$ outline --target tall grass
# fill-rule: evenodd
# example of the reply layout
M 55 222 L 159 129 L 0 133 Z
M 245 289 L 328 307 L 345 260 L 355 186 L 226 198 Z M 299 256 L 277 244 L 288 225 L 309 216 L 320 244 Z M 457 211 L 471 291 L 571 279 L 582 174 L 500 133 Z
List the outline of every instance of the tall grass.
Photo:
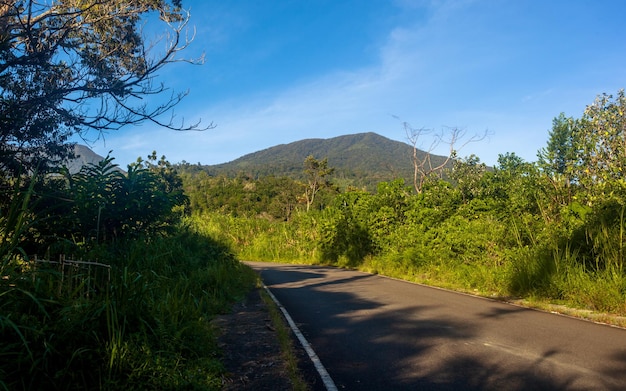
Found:
M 296 213 L 290 222 L 272 222 L 264 219 L 243 217 L 236 217 L 214 213 L 207 213 L 193 217 L 194 223 L 203 234 L 208 235 L 228 244 L 233 249 L 238 259 L 292 263 L 316 263 L 320 261 L 317 246 L 318 239 L 315 213 Z
M 394 277 L 492 297 L 504 297 L 525 298 L 626 316 L 626 277 L 623 270 L 624 220 L 621 214 L 618 224 L 613 220 L 591 225 L 593 229 L 579 236 L 587 238 L 584 246 L 562 229 L 522 219 L 502 221 L 489 217 L 458 217 L 437 227 L 400 227 L 398 232 L 389 232 L 391 247 L 365 257 L 357 263 L 340 256 L 329 264 L 341 267 L 356 267 L 362 270 Z M 215 214 L 197 216 L 202 231 L 230 243 L 239 258 L 245 259 L 291 263 L 330 263 L 319 256 L 321 215 L 302 213 L 290 222 L 273 222 L 251 218 L 237 218 Z M 406 238 L 407 233 L 413 235 L 410 239 Z
M 54 270 L 21 268 L 0 281 L 0 389 L 23 390 L 53 389 L 62 390 L 108 389 L 215 390 L 221 387 L 220 375 L 222 370 L 214 331 L 209 321 L 215 314 L 228 308 L 230 303 L 244 295 L 255 283 L 254 273 L 235 259 L 228 247 L 198 231 L 191 223 L 179 227 L 176 233 L 167 236 L 144 238 L 95 249 L 91 255 L 111 265 L 111 279 L 109 288 L 88 297 L 78 297 L 56 289 L 59 276 Z
M 0 194 L 5 200 L 4 210 L 0 214 L 0 276 L 6 277 L 11 271 L 17 258 L 21 255 L 20 240 L 24 232 L 30 228 L 32 217 L 29 207 L 33 193 L 35 182 L 31 181 L 28 187 L 24 190 L 21 185 L 21 179 L 17 178 L 14 182 L 13 187 L 7 194 Z

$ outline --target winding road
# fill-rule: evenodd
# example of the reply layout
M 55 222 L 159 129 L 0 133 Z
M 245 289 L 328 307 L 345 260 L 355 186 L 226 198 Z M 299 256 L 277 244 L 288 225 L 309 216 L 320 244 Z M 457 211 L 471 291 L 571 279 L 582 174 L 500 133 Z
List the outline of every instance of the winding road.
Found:
M 443 290 L 354 271 L 325 267 L 245 262 L 260 274 L 265 284 L 287 310 L 320 359 L 339 390 L 626 390 L 626 330 Z

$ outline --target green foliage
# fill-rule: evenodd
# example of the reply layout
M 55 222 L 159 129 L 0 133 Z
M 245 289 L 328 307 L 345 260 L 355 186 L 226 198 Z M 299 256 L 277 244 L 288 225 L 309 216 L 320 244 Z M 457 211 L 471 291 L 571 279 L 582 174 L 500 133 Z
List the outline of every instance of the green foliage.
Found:
M 624 271 L 624 246 L 626 223 L 625 216 L 626 204 L 614 199 L 609 199 L 597 204 L 593 209 L 586 209 L 581 214 L 581 223 L 573 233 L 572 238 L 572 244 L 578 252 L 582 264 L 589 270 L 595 271 L 608 270 L 622 275 Z
M 172 166 L 163 158 L 157 162 L 155 153 L 145 162 L 140 160 L 124 174 L 108 158 L 73 175 L 7 179 L 2 183 L 3 197 L 0 219 L 0 339 L 4 342 L 0 348 L 0 389 L 220 389 L 221 366 L 210 319 L 250 289 L 255 280 L 254 273 L 235 259 L 229 248 L 201 232 L 191 220 L 186 226 L 180 222 L 186 203 L 181 181 Z M 48 256 L 67 254 L 67 259 L 78 257 L 99 263 L 54 263 L 35 260 L 32 252 Z
M 587 107 L 581 119 L 575 123 L 575 144 L 577 151 L 577 163 L 573 168 L 574 174 L 590 202 L 601 199 L 608 194 L 612 194 L 622 197 L 626 188 L 624 177 L 626 170 L 626 97 L 624 90 L 620 90 L 615 98 L 610 95 L 604 94 L 598 97 L 595 102 Z
M 472 155 L 464 159 L 458 159 L 454 161 L 452 170 L 450 177 L 456 185 L 456 189 L 460 193 L 463 204 L 471 200 L 480 196 L 484 186 L 481 186 L 481 181 L 486 171 L 486 166 L 484 163 L 480 163 L 480 159 L 476 155 Z
M 321 216 L 319 245 L 321 261 L 327 263 L 337 264 L 341 258 L 344 258 L 341 263 L 351 267 L 355 266 L 363 260 L 363 258 L 371 252 L 372 243 L 369 234 L 368 229 L 355 215 L 355 208 L 358 202 L 358 194 L 354 193 L 349 193 L 337 198 L 337 204 L 323 211 Z
M 536 165 L 527 162 L 513 153 L 508 153 L 499 155 L 498 162 L 492 173 L 486 173 L 483 182 L 486 197 L 493 199 L 501 215 L 505 216 L 510 215 L 510 211 L 515 210 L 519 214 L 521 213 L 535 215 L 540 214 L 542 194 L 545 190 L 545 177 L 540 176 Z
M 573 167 L 576 162 L 576 157 L 575 122 L 573 118 L 567 118 L 563 112 L 559 116 L 553 119 L 552 130 L 550 131 L 547 146 L 538 152 L 538 164 L 543 171 L 548 175 L 556 178 L 560 176 L 564 179 L 569 182 L 569 176 Z
M 312 204 L 314 203 L 316 196 L 321 189 L 330 187 L 330 183 L 327 177 L 334 172 L 334 168 L 328 166 L 328 159 L 326 158 L 320 160 L 316 159 L 313 155 L 309 155 L 304 161 L 304 171 L 307 182 L 304 191 L 304 195 L 306 203 L 306 210 L 309 211 Z
M 175 171 L 163 157 L 157 165 L 149 162 L 139 162 L 128 167 L 128 173 L 122 173 L 111 157 L 107 157 L 101 162 L 84 166 L 79 173 L 72 175 L 65 169 L 61 170 L 62 175 L 48 176 L 37 180 L 33 196 L 36 201 L 31 208 L 37 219 L 22 244 L 29 256 L 56 257 L 60 254 L 69 253 L 86 252 L 100 244 L 135 238 L 144 235 L 156 235 L 166 233 L 185 211 L 188 204 L 187 198 L 182 191 L 182 183 Z
M 226 310 L 232 301 L 243 296 L 255 281 L 254 273 L 233 258 L 228 248 L 201 234 L 193 227 L 181 227 L 178 233 L 167 237 L 151 238 L 148 242 L 138 240 L 123 246 L 118 245 L 100 253 L 112 267 L 110 290 L 88 298 L 70 297 L 56 290 L 58 275 L 53 271 L 39 270 L 10 276 L 1 281 L 0 307 L 3 315 L 0 319 L 0 337 L 4 341 L 0 353 L 3 357 L 0 367 L 3 384 L 10 389 L 215 389 L 221 388 L 220 374 L 222 370 L 213 330 L 209 322 L 214 313 Z
M 319 214 L 315 213 L 296 213 L 289 222 L 270 222 L 265 219 L 242 217 L 237 217 L 215 213 L 206 213 L 193 216 L 203 232 L 221 242 L 226 243 L 235 251 L 238 258 L 248 260 L 307 263 L 318 259 L 317 243 L 319 238 L 318 229 Z
M 0 144 L 0 171 L 14 173 L 38 167 L 42 170 L 51 162 L 57 163 L 70 154 L 72 145 L 66 144 L 72 135 L 80 134 L 84 136 L 89 129 L 98 132 L 118 129 L 125 125 L 149 121 L 174 129 L 196 128 L 158 122 L 159 115 L 167 112 L 183 98 L 184 94 L 166 94 L 164 99 L 158 99 L 166 89 L 160 85 L 152 83 L 152 77 L 167 64 L 178 60 L 176 54 L 187 45 L 180 35 L 185 23 L 179 1 L 155 0 L 137 0 L 132 2 L 110 1 L 87 5 L 81 1 L 3 1 L 0 42 Z M 152 18 L 152 23 L 161 24 L 169 33 L 166 49 L 160 53 L 154 50 L 144 40 L 142 30 L 144 18 L 151 13 L 160 15 L 160 20 Z M 149 105 L 145 101 L 144 96 L 151 96 Z
M 367 229 L 372 244 L 367 248 L 377 254 L 393 250 L 397 246 L 401 243 L 405 242 L 402 235 L 397 235 L 396 232 L 404 227 L 410 207 L 411 199 L 410 195 L 411 191 L 405 185 L 403 180 L 399 179 L 388 183 L 383 182 L 379 184 L 377 193 L 368 197 L 360 196 L 361 201 L 358 206 L 357 213 L 358 218 L 363 222 L 363 227 Z
M 538 163 L 526 162 L 514 153 L 500 154 L 496 167 L 489 169 L 475 156 L 455 160 L 447 181 L 435 176 L 427 178 L 418 194 L 407 188 L 402 180 L 379 182 L 375 193 L 349 187 L 339 194 L 328 193 L 325 202 L 307 213 L 302 206 L 294 208 L 290 218 L 267 218 L 270 203 L 256 201 L 249 204 L 249 195 L 261 188 L 264 194 L 278 194 L 288 182 L 230 178 L 222 188 L 234 183 L 228 196 L 220 199 L 223 207 L 210 209 L 213 213 L 200 215 L 211 228 L 210 233 L 230 244 L 240 257 L 270 261 L 293 262 L 318 262 L 361 269 L 486 295 L 530 297 L 626 315 L 626 293 L 624 261 L 626 190 L 622 176 L 624 128 L 623 123 L 624 99 L 621 91 L 616 98 L 604 95 L 588 108 L 580 120 L 560 116 L 555 118 L 547 147 L 539 151 Z M 236 213 L 252 206 L 263 206 L 253 213 Z
M 18 177 L 13 183 L 6 181 L 2 187 L 2 199 L 5 201 L 0 203 L 0 246 L 0 275 L 4 276 L 19 251 L 23 251 L 21 244 L 25 234 L 30 229 L 30 225 L 33 223 L 30 208 L 31 198 L 33 194 L 35 182 L 31 180 L 27 187 L 22 186 L 22 178 Z
M 239 176 L 235 178 L 228 178 L 224 176 L 210 177 L 205 171 L 191 172 L 187 169 L 183 168 L 182 176 L 185 192 L 189 197 L 191 209 L 197 213 L 204 213 L 217 212 L 234 216 L 259 216 L 273 220 L 280 220 L 285 221 L 291 219 L 293 213 L 301 207 L 301 200 L 303 192 L 303 185 L 289 178 L 269 176 L 256 180 L 243 176 Z
M 537 247 L 523 247 L 509 251 L 512 258 L 511 265 L 511 276 L 509 288 L 512 294 L 523 296 L 531 295 L 552 297 L 558 299 L 562 298 L 558 291 L 553 290 L 553 278 L 557 269 L 558 264 L 553 257 L 559 253 L 554 253 L 545 248 Z

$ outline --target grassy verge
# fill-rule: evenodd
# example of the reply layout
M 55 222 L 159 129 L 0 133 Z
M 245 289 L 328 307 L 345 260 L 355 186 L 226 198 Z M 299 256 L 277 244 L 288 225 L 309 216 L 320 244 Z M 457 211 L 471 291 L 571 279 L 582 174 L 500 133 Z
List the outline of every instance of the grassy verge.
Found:
M 515 243 L 490 251 L 476 251 L 480 246 L 479 234 L 475 233 L 470 245 L 464 245 L 475 252 L 468 254 L 447 254 L 445 249 L 460 244 L 453 241 L 454 237 L 432 243 L 427 240 L 422 244 L 398 253 L 385 253 L 366 257 L 358 262 L 351 261 L 342 256 L 334 261 L 323 261 L 317 248 L 319 238 L 315 231 L 315 219 L 304 215 L 289 223 L 271 223 L 257 219 L 237 219 L 226 216 L 212 215 L 203 217 L 201 223 L 208 231 L 229 243 L 240 258 L 287 263 L 312 264 L 325 264 L 342 267 L 348 267 L 368 272 L 501 300 L 512 301 L 525 305 L 620 326 L 624 326 L 626 314 L 626 276 L 621 268 L 613 267 L 594 271 L 584 267 L 585 263 L 576 252 L 567 249 L 560 251 L 552 250 L 538 243 L 532 246 L 520 246 Z M 491 228 L 485 224 L 474 227 L 473 232 Z M 440 246 L 434 249 L 433 244 Z
M 47 389 L 68 390 L 122 389 L 127 390 L 151 389 L 170 390 L 217 390 L 221 388 L 221 366 L 215 333 L 209 322 L 214 315 L 228 309 L 232 302 L 244 296 L 254 284 L 256 276 L 250 269 L 238 262 L 227 247 L 190 227 L 181 227 L 171 236 L 145 239 L 97 249 L 90 255 L 111 266 L 110 280 L 98 290 L 92 290 L 89 295 L 82 294 L 82 286 L 66 286 L 67 278 L 55 267 L 31 269 L 22 261 L 14 260 L 4 265 L 0 291 L 0 389 L 23 390 Z M 86 274 L 77 278 L 88 279 Z

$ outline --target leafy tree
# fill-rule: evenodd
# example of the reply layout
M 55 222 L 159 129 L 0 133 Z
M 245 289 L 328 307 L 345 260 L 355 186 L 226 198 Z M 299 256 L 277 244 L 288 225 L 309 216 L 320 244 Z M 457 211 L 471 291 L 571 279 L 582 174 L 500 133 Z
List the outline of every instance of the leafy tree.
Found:
M 377 250 L 388 250 L 398 245 L 394 240 L 393 232 L 405 223 L 406 218 L 406 214 L 410 207 L 410 188 L 406 187 L 402 178 L 389 182 L 378 183 L 377 192 L 374 196 L 367 198 L 369 201 L 367 207 L 368 216 L 365 222 L 371 233 L 372 240 L 375 245 Z
M 575 168 L 579 163 L 576 141 L 577 134 L 576 130 L 577 122 L 571 117 L 567 117 L 562 113 L 554 119 L 547 146 L 538 152 L 538 160 L 537 165 L 545 175 L 545 179 L 549 182 L 552 201 L 554 207 L 559 208 L 570 203 L 573 195 L 571 185 L 577 182 L 577 178 L 573 177 Z
M 527 163 L 524 160 L 524 159 L 518 156 L 514 153 L 507 153 L 498 155 L 496 170 L 505 173 L 510 176 L 515 176 L 521 174 L 525 171 Z
M 499 205 L 499 209 L 506 215 L 510 215 L 510 211 L 514 209 L 518 213 L 525 212 L 538 213 L 536 198 L 536 193 L 540 187 L 540 183 L 536 165 L 525 161 L 514 153 L 505 153 L 498 156 L 497 164 L 494 168 L 493 173 L 487 173 L 486 189 L 486 193 Z
M 287 177 L 278 177 L 271 176 L 258 179 L 257 192 L 261 198 L 265 200 L 264 211 L 269 214 L 272 218 L 285 221 L 290 221 L 293 212 L 296 210 L 300 188 L 298 183 L 292 179 Z
M 437 181 L 427 182 L 422 192 L 418 194 L 412 208 L 407 213 L 409 224 L 414 226 L 419 225 L 425 230 L 438 226 L 446 219 L 455 213 L 461 203 L 459 192 L 452 188 L 452 185 L 447 181 L 441 179 Z
M 577 163 L 574 168 L 574 175 L 589 197 L 589 202 L 608 196 L 616 196 L 623 197 L 626 190 L 626 181 L 624 177 L 626 170 L 626 97 L 624 90 L 620 90 L 615 98 L 611 95 L 604 94 L 596 98 L 595 102 L 587 107 L 581 119 L 577 121 L 575 127 L 576 137 Z
M 319 245 L 322 261 L 338 262 L 343 256 L 349 266 L 357 266 L 372 250 L 372 242 L 366 221 L 359 213 L 361 203 L 368 198 L 368 194 L 364 192 L 350 192 L 341 194 L 336 197 L 332 206 L 323 210 L 321 214 Z
M 184 97 L 185 93 L 169 94 L 163 85 L 154 83 L 155 74 L 166 65 L 180 60 L 177 56 L 189 43 L 181 37 L 189 16 L 181 8 L 181 0 L 57 0 L 53 1 L 33 0 L 5 0 L 0 3 L 0 169 L 16 172 L 22 168 L 36 166 L 50 159 L 59 159 L 71 154 L 69 146 L 64 144 L 76 133 L 86 138 L 90 130 L 100 135 L 104 132 L 118 129 L 126 125 L 149 121 L 168 128 L 180 130 L 197 128 L 198 123 L 189 125 L 161 119 L 162 115 L 168 112 Z M 154 13 L 158 14 L 160 20 L 169 30 L 164 51 L 157 52 L 154 45 L 147 45 L 140 29 L 145 18 Z M 150 103 L 146 103 L 145 96 L 150 96 Z
M 480 159 L 476 155 L 471 155 L 464 159 L 454 160 L 453 167 L 450 177 L 456 184 L 456 186 L 461 195 L 462 201 L 465 203 L 476 197 L 478 197 L 483 190 L 481 183 L 482 178 L 486 171 L 486 166 L 484 163 L 480 163 Z
M 565 176 L 566 182 L 569 183 L 569 178 L 567 176 L 576 160 L 574 139 L 575 135 L 574 130 L 575 121 L 571 118 L 566 117 L 562 112 L 558 117 L 554 118 L 552 124 L 552 129 L 549 134 L 549 138 L 547 146 L 538 152 L 538 164 L 544 172 L 553 177 L 558 175 Z
M 114 196 L 116 204 L 114 219 L 119 233 L 128 236 L 135 236 L 141 234 L 154 234 L 171 229 L 172 223 L 184 213 L 189 201 L 183 192 L 182 181 L 173 165 L 163 156 L 157 161 L 156 152 L 152 152 L 147 161 L 139 159 L 137 163 L 130 165 L 126 174 L 121 181 Z
M 335 169 L 328 166 L 328 159 L 325 158 L 321 160 L 316 159 L 313 155 L 309 155 L 304 162 L 304 171 L 308 181 L 304 193 L 306 205 L 306 209 L 308 212 L 314 201 L 316 196 L 321 189 L 330 185 L 327 177 L 333 173 Z

